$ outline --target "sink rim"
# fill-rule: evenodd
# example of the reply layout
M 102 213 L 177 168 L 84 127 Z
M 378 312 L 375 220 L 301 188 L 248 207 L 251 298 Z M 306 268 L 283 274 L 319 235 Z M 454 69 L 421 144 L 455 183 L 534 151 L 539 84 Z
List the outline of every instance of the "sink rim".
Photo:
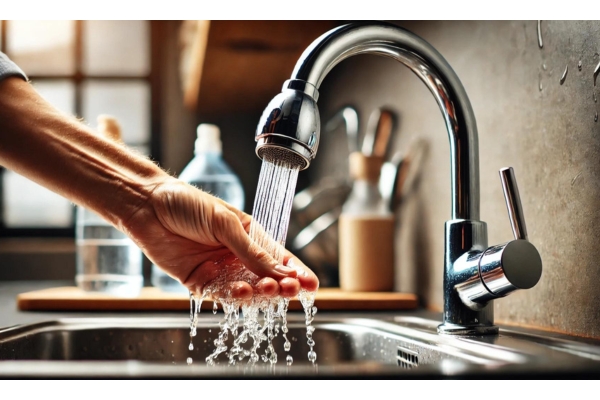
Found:
M 447 359 L 435 364 L 425 364 L 413 369 L 402 369 L 395 365 L 386 365 L 373 362 L 353 362 L 314 366 L 298 364 L 291 367 L 278 364 L 273 367 L 258 365 L 253 367 L 235 366 L 207 366 L 203 363 L 188 365 L 174 365 L 157 362 L 132 360 L 114 361 L 0 360 L 0 376 L 35 376 L 132 377 L 189 377 L 200 378 L 229 377 L 233 378 L 264 377 L 340 376 L 353 377 L 379 376 L 386 377 L 449 377 L 488 376 L 496 374 L 508 375 L 517 373 L 521 376 L 578 374 L 600 376 L 600 344 L 594 345 L 569 338 L 558 338 L 540 335 L 537 331 L 524 332 L 502 327 L 496 341 L 482 337 L 460 337 L 440 335 L 436 332 L 439 321 L 415 316 L 367 317 L 356 317 L 321 314 L 314 321 L 315 327 L 335 327 L 340 324 L 349 327 L 356 326 L 362 329 L 373 329 L 382 336 L 390 335 L 394 338 L 401 337 L 402 341 L 414 341 L 419 347 L 437 346 L 436 351 L 445 346 L 444 350 L 462 351 L 461 360 Z M 189 329 L 189 319 L 181 317 L 141 317 L 137 318 L 109 317 L 91 317 L 87 318 L 62 318 L 30 324 L 24 324 L 0 329 L 0 345 L 7 340 L 13 340 L 33 334 L 63 329 L 76 330 L 112 328 L 158 328 Z M 578 362 L 573 362 L 569 359 L 558 368 L 522 354 L 517 349 L 504 346 L 504 342 L 514 343 L 522 340 L 534 347 L 545 346 L 577 358 Z M 484 349 L 495 353 L 495 360 L 505 362 L 468 362 L 463 359 L 474 347 L 479 355 Z M 199 327 L 218 329 L 219 318 L 207 315 L 199 321 Z M 289 324 L 303 323 L 303 315 L 290 314 L 287 319 Z M 576 352 L 587 352 L 593 356 L 586 358 Z

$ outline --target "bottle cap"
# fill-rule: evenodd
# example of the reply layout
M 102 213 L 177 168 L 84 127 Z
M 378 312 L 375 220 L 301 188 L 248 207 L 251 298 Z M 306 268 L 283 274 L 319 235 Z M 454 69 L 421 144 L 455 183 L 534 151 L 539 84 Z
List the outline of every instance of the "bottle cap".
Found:
M 210 124 L 200 124 L 197 128 L 197 138 L 195 144 L 195 154 L 206 152 L 222 153 L 222 143 L 220 139 L 220 130 L 218 126 Z

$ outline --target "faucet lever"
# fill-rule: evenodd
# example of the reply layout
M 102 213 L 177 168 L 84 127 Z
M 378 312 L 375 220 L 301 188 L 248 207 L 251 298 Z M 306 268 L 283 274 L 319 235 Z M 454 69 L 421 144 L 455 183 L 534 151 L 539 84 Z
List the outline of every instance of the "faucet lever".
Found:
M 499 172 L 507 208 L 510 222 L 515 239 L 528 240 L 524 215 L 514 171 L 512 167 L 505 168 L 501 168 Z
M 503 297 L 516 290 L 533 288 L 540 279 L 542 271 L 542 262 L 539 253 L 535 247 L 528 239 L 522 206 L 513 167 L 502 168 L 499 172 L 511 225 L 515 239 L 503 244 L 492 246 L 481 252 L 468 253 L 456 263 L 463 268 L 471 267 L 474 272 L 475 279 L 469 279 L 456 285 L 456 289 L 461 299 L 466 306 L 474 310 L 478 310 L 485 306 L 489 301 Z

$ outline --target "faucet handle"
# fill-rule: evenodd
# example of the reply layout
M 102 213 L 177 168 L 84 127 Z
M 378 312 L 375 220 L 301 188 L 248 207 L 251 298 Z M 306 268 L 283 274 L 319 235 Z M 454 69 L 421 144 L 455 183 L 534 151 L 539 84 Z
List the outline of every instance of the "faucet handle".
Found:
M 517 184 L 512 166 L 499 171 L 510 221 L 515 239 L 503 244 L 489 247 L 485 251 L 472 254 L 467 254 L 463 262 L 476 265 L 478 279 L 471 280 L 457 286 L 459 295 L 465 305 L 474 310 L 479 310 L 491 300 L 503 297 L 516 290 L 523 289 L 529 289 L 536 285 L 542 275 L 542 261 L 538 251 L 532 243 L 527 240 L 527 232 Z
M 499 172 L 510 221 L 515 239 L 528 240 L 524 215 L 514 171 L 512 167 L 508 167 L 506 168 L 501 168 Z
M 491 294 L 496 297 L 502 297 L 517 289 L 528 289 L 536 285 L 542 274 L 542 262 L 539 253 L 535 247 L 528 239 L 523 211 L 513 167 L 507 167 L 499 171 L 510 221 L 515 240 L 499 245 L 488 248 L 482 255 L 479 261 L 479 273 L 484 284 Z

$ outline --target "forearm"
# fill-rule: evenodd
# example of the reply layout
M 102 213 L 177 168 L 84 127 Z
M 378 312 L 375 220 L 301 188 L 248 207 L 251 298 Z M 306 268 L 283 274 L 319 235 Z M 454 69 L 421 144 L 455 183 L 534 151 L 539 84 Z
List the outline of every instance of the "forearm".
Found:
M 0 164 L 60 194 L 74 202 L 92 210 L 119 227 L 146 202 L 156 185 L 170 177 L 150 160 L 130 152 L 121 146 L 101 137 L 74 118 L 62 114 L 40 97 L 31 85 L 18 78 L 8 78 L 0 82 Z

